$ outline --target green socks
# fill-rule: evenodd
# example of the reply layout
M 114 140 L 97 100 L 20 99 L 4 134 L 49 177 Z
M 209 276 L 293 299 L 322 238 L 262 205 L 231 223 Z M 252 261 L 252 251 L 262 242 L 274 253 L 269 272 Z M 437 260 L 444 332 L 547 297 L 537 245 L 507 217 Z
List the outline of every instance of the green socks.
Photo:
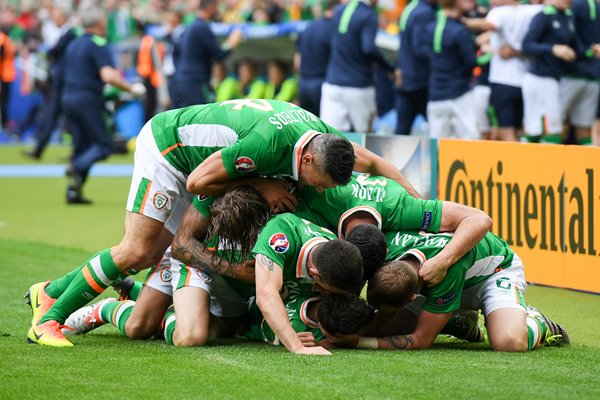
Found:
M 174 307 L 170 306 L 165 314 L 164 321 L 164 334 L 165 340 L 169 345 L 173 345 L 173 338 L 175 330 L 176 321 L 176 317 Z
M 42 318 L 39 323 L 43 323 L 52 320 L 56 321 L 62 324 L 71 313 L 82 307 L 100 294 L 115 281 L 122 279 L 128 275 L 118 269 L 110 254 L 110 249 L 107 249 L 97 254 L 80 267 L 71 279 L 70 283 L 51 308 Z M 54 289 L 58 290 L 59 283 Z M 66 282 L 66 279 L 71 273 L 64 277 Z
M 122 334 L 126 336 L 125 329 L 125 325 L 135 305 L 135 301 L 129 300 L 124 301 L 116 301 L 103 304 L 99 312 L 101 318 L 103 322 L 113 324 Z

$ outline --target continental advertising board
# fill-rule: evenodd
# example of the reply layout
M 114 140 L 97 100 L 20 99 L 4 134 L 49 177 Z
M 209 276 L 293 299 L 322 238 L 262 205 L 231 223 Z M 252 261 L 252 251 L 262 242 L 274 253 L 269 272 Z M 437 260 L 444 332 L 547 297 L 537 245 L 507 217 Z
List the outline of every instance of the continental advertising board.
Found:
M 527 280 L 534 283 L 600 293 L 600 148 L 482 141 L 441 140 L 439 144 L 439 198 L 473 206 L 486 211 L 494 220 L 493 232 L 505 239 L 524 261 Z

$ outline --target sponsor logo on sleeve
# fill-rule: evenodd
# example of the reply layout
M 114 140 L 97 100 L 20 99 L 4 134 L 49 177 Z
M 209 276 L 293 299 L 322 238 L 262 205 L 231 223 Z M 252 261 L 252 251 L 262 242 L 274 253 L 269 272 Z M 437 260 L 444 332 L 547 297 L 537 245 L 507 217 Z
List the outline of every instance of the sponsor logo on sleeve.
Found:
M 159 210 L 167 206 L 169 200 L 167 196 L 162 193 L 158 192 L 154 195 L 153 200 L 153 204 L 155 208 Z
M 276 252 L 279 253 L 284 253 L 288 250 L 289 246 L 289 242 L 285 234 L 281 233 L 276 233 L 270 237 L 269 242 L 270 247 Z
M 256 166 L 254 161 L 251 158 L 244 156 L 240 157 L 238 157 L 235 162 L 235 167 L 238 172 L 251 172 L 251 171 L 255 170 Z
M 445 297 L 439 298 L 436 300 L 436 304 L 442 306 L 447 304 L 453 301 L 457 296 L 457 294 L 456 293 L 452 293 Z
M 432 220 L 432 212 L 426 211 L 425 213 L 424 211 L 421 227 L 422 230 L 426 230 L 430 227 Z

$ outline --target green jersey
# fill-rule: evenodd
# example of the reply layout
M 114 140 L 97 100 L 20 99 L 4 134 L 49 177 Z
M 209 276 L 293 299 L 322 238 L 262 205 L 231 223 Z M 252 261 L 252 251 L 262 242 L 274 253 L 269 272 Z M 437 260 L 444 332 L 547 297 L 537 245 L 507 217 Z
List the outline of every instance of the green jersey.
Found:
M 437 232 L 440 226 L 442 211 L 442 202 L 435 200 L 425 200 L 414 198 L 398 183 L 393 180 L 383 177 L 364 175 L 354 175 L 348 184 L 328 189 L 319 194 L 313 187 L 304 187 L 299 191 L 298 196 L 301 200 L 296 208 L 295 213 L 303 218 L 313 221 L 338 232 L 338 236 L 343 238 L 342 227 L 345 220 L 355 212 L 366 212 L 372 215 L 377 221 L 379 228 L 384 232 L 414 229 L 424 230 L 430 232 Z
M 309 295 L 298 295 L 288 299 L 285 303 L 285 306 L 291 325 L 296 332 L 311 332 L 317 341 L 321 340 L 325 338 L 317 323 L 309 318 L 308 313 L 309 304 L 315 301 L 319 301 L 321 299 L 311 294 Z M 248 339 L 267 342 L 276 345 L 280 344 L 279 339 L 272 330 L 264 318 L 254 300 L 249 309 L 249 326 L 244 335 Z
M 184 174 L 189 174 L 210 155 L 222 149 L 222 157 L 225 168 L 232 178 L 244 176 L 262 175 L 267 176 L 286 176 L 298 180 L 300 157 L 303 149 L 313 137 L 321 133 L 332 133 L 342 136 L 339 132 L 311 113 L 293 104 L 275 100 L 249 99 L 237 99 L 203 105 L 196 105 L 164 112 L 157 115 L 151 120 L 152 131 L 159 150 L 168 162 Z
M 427 299 L 422 309 L 434 313 L 445 313 L 452 312 L 460 308 L 463 289 L 472 287 L 484 281 L 497 272 L 510 267 L 514 254 L 506 242 L 489 231 L 482 240 L 456 263 L 449 268 L 446 276 L 437 286 L 430 288 L 423 288 L 421 292 Z M 387 261 L 405 258 L 411 256 L 417 258 L 421 264 L 438 254 L 451 240 L 453 234 L 421 234 L 415 231 L 404 231 L 386 233 L 388 248 Z
M 262 254 L 276 263 L 283 269 L 283 298 L 296 296 L 299 292 L 310 293 L 314 292 L 314 282 L 308 273 L 307 261 L 309 252 L 317 245 L 326 241 L 336 239 L 335 235 L 330 231 L 289 213 L 284 213 L 272 217 L 262 230 L 253 251 L 254 255 Z

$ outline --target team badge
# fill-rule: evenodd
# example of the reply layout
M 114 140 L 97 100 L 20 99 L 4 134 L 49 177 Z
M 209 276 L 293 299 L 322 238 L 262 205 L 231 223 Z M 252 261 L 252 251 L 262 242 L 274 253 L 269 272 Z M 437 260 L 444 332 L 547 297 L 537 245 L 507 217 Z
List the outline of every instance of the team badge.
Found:
M 242 156 L 243 157 L 238 157 L 235 162 L 235 167 L 237 171 L 242 172 L 249 172 L 253 171 L 256 167 L 255 163 L 252 159 L 248 157 Z
M 197 195 L 197 200 L 199 201 L 203 201 L 207 199 L 209 197 L 206 195 Z
M 165 207 L 168 203 L 168 198 L 165 194 L 158 192 L 154 195 L 153 199 L 153 203 L 156 209 L 161 209 Z
M 288 250 L 289 246 L 289 242 L 285 234 L 281 233 L 277 233 L 273 235 L 272 235 L 269 241 L 270 246 L 275 252 L 280 253 L 284 253 Z
M 203 271 L 196 269 L 195 270 L 199 278 L 206 283 L 209 283 L 211 280 L 211 278 L 209 274 L 204 271 Z
M 169 269 L 162 269 L 160 272 L 160 279 L 164 282 L 171 282 L 172 279 L 172 275 Z

